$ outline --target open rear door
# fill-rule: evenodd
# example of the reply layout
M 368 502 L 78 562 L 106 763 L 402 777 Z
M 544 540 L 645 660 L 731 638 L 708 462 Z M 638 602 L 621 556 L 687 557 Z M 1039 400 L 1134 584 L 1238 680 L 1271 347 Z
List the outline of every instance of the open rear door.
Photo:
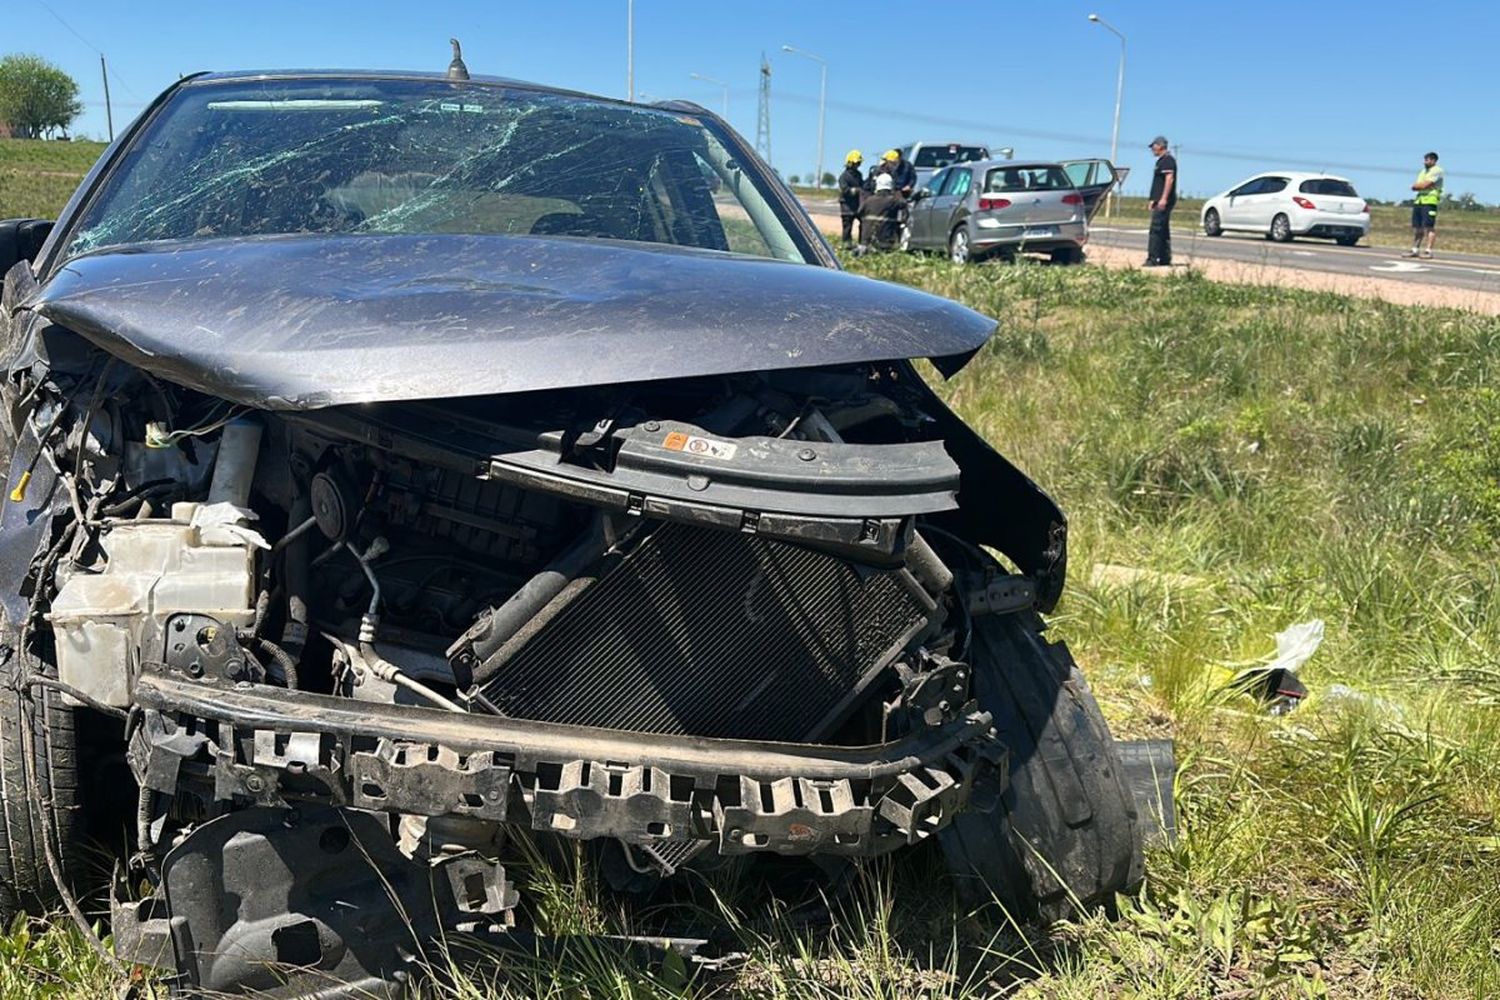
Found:
M 1129 172 L 1129 168 L 1117 168 L 1107 159 L 1062 160 L 1061 165 L 1078 191 L 1083 196 L 1088 219 L 1092 221 L 1095 214 L 1104 202 L 1105 195 L 1118 183 L 1122 183 Z

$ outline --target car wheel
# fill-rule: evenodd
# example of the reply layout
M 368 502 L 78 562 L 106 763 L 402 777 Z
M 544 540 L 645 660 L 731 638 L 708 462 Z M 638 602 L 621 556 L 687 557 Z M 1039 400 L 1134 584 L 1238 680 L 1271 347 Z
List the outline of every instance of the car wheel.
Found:
M 1338 245 L 1346 247 L 1352 247 L 1358 244 L 1361 237 L 1357 235 L 1353 236 L 1348 236 L 1338 237 L 1336 241 Z
M 1049 257 L 1054 264 L 1063 265 L 1074 265 L 1083 263 L 1085 256 L 1083 249 L 1078 247 L 1064 247 L 1050 252 Z
M 1205 234 L 1210 237 L 1217 237 L 1222 235 L 1223 231 L 1219 214 L 1216 209 L 1211 209 L 1204 214 L 1203 225 Z
M 18 692 L 15 680 L 26 662 L 9 628 L 0 633 L 0 925 L 8 927 L 18 912 L 41 914 L 54 907 L 60 896 L 47 863 L 44 837 L 49 830 L 65 877 L 77 870 L 81 826 L 78 822 L 79 784 L 78 749 L 74 711 L 61 703 L 61 696 L 53 690 L 37 687 L 29 695 Z M 30 790 L 33 783 L 46 795 L 45 805 L 35 800 Z
M 969 239 L 966 227 L 962 226 L 954 230 L 949 242 L 949 253 L 951 261 L 958 264 L 966 264 L 971 258 Z
M 900 231 L 899 243 L 899 247 L 902 252 L 908 252 L 912 250 L 911 241 L 911 229 L 909 224 L 902 224 Z
M 1268 237 L 1275 242 L 1285 243 L 1291 241 L 1292 235 L 1289 219 L 1285 214 L 1277 214 L 1272 221 Z
M 1043 640 L 1041 619 L 1029 612 L 976 616 L 969 651 L 974 695 L 980 708 L 992 714 L 997 736 L 1010 753 L 1009 783 L 991 802 L 973 802 L 940 836 L 948 866 L 962 895 L 977 904 L 996 899 L 1015 919 L 1053 921 L 1114 904 L 1115 894 L 1134 891 L 1143 877 L 1142 824 L 1122 759 L 1092 694 L 1066 647 Z

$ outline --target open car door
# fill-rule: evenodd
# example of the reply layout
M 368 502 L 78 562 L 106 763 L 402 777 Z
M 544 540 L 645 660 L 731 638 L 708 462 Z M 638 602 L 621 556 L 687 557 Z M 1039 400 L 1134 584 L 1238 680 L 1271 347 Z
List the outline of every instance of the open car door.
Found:
M 1130 169 L 1116 167 L 1107 159 L 1062 160 L 1061 165 L 1084 200 L 1087 217 L 1091 222 L 1104 200 L 1105 196 L 1117 183 L 1123 183 Z

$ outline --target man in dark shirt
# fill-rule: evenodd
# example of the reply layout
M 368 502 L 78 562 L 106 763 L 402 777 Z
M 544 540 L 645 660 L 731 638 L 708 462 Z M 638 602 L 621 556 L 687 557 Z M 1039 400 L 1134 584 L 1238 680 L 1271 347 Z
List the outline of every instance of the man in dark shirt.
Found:
M 1168 153 L 1168 140 L 1163 136 L 1157 136 L 1150 144 L 1151 151 L 1157 156 L 1150 192 L 1151 219 L 1148 240 L 1148 249 L 1144 267 L 1169 266 L 1171 262 L 1170 215 L 1177 202 L 1178 188 L 1176 159 Z
M 859 216 L 864 193 L 864 179 L 861 173 L 862 155 L 859 150 L 851 150 L 846 158 L 845 168 L 839 179 L 839 202 L 842 230 L 842 244 L 847 247 L 851 244 L 854 221 Z M 861 232 L 861 242 L 865 238 Z

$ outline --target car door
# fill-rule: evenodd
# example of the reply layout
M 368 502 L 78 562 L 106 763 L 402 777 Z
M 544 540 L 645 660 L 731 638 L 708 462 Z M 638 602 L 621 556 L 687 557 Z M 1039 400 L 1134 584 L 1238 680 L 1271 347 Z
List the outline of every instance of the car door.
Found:
M 1240 229 L 1249 227 L 1248 219 L 1253 208 L 1253 199 L 1265 178 L 1255 177 L 1231 190 L 1224 199 L 1220 209 L 1221 225 L 1223 229 Z
M 1258 231 L 1268 230 L 1274 216 L 1279 212 L 1284 210 L 1284 204 L 1288 197 L 1286 191 L 1290 178 L 1282 176 L 1263 177 L 1258 188 L 1247 207 L 1247 228 Z
M 932 198 L 933 210 L 927 221 L 934 246 L 948 247 L 948 235 L 959 222 L 959 208 L 963 203 L 963 196 L 968 195 L 972 172 L 965 166 L 951 166 L 947 170 L 947 178 L 936 196 Z
M 972 185 L 972 171 L 968 168 L 955 168 L 951 169 L 942 197 L 947 208 L 947 217 L 934 214 L 933 219 L 934 223 L 941 219 L 945 219 L 941 231 L 934 234 L 936 239 L 941 239 L 945 246 L 949 234 L 966 219 L 970 212 L 968 196 Z
M 1061 165 L 1079 194 L 1083 197 L 1086 216 L 1091 221 L 1098 210 L 1104 203 L 1106 195 L 1122 178 L 1119 172 L 1108 159 L 1062 160 Z
M 911 245 L 915 248 L 925 248 L 931 245 L 931 239 L 933 206 L 942 187 L 947 179 L 949 171 L 945 169 L 934 173 L 922 190 L 925 194 L 912 200 L 909 206 L 909 222 L 911 234 Z

